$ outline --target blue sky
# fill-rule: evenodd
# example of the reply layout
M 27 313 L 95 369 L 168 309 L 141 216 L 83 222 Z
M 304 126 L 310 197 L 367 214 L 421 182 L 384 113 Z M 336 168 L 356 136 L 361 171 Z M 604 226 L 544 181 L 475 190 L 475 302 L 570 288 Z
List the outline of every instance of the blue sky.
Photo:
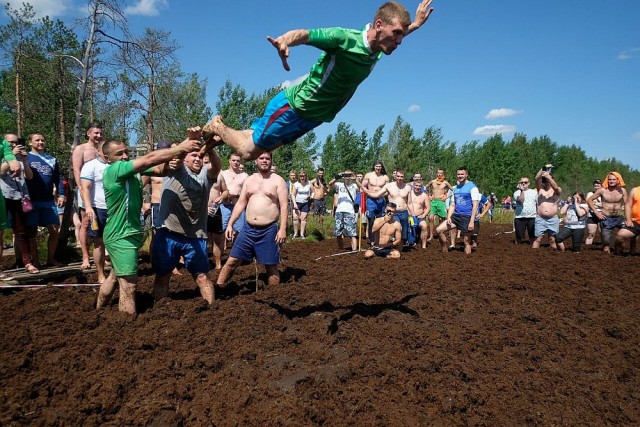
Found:
M 321 139 L 333 132 L 340 121 L 350 123 L 357 131 L 366 130 L 371 134 L 379 124 L 385 124 L 388 132 L 399 114 L 411 125 L 418 136 L 429 126 L 441 127 L 445 139 L 462 143 L 473 140 L 482 141 L 498 131 L 509 141 L 515 131 L 531 137 L 547 134 L 558 144 L 580 146 L 591 156 L 601 159 L 614 157 L 640 170 L 640 27 L 640 0 L 538 2 L 519 0 L 433 0 L 434 12 L 426 25 L 408 37 L 393 55 L 383 58 L 333 123 L 322 125 L 316 132 Z M 336 26 L 359 28 L 371 20 L 379 2 L 360 0 L 325 0 L 318 2 L 285 0 L 276 2 L 229 0 L 125 0 L 129 22 L 133 32 L 142 32 L 145 26 L 167 29 L 182 47 L 178 54 L 184 72 L 196 72 L 208 81 L 208 101 L 213 108 L 219 89 L 227 78 L 253 92 L 305 76 L 319 52 L 308 46 L 293 47 L 290 57 L 291 72 L 284 71 L 274 49 L 266 40 L 266 35 L 277 36 L 291 29 Z M 86 3 L 73 0 L 32 0 L 35 10 L 70 22 L 83 14 Z M 403 1 L 413 17 L 418 0 Z

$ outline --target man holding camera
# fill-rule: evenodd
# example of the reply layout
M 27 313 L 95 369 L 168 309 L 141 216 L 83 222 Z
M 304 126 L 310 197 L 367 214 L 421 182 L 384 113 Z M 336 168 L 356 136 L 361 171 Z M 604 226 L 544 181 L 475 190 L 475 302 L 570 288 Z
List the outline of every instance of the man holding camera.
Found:
M 536 190 L 530 188 L 530 181 L 528 177 L 522 177 L 519 181 L 517 188 L 513 195 L 513 200 L 516 201 L 514 226 L 515 230 L 515 243 L 519 244 L 523 243 L 525 230 L 530 241 L 535 239 L 536 198 L 537 194 Z
M 561 189 L 554 180 L 552 176 L 553 165 L 547 164 L 540 169 L 536 175 L 536 188 L 538 192 L 536 217 L 535 222 L 535 239 L 532 246 L 535 249 L 539 248 L 545 234 L 548 234 L 551 247 L 555 250 L 557 247 L 555 237 L 559 231 L 558 204 L 561 199 Z
M 351 170 L 347 170 L 337 175 L 328 185 L 333 186 L 337 197 L 337 207 L 335 210 L 334 235 L 337 237 L 339 249 L 343 249 L 344 245 L 343 235 L 351 238 L 351 246 L 353 251 L 357 251 L 357 228 L 356 226 L 357 212 L 354 206 L 357 204 L 356 195 L 358 187 L 354 182 L 354 174 Z M 343 178 L 345 182 L 335 182 Z
M 377 256 L 396 259 L 400 258 L 401 254 L 397 248 L 400 247 L 402 239 L 401 238 L 402 228 L 399 222 L 395 220 L 396 206 L 394 202 L 389 202 L 385 209 L 384 216 L 376 219 L 373 224 L 372 230 L 374 241 L 374 245 L 364 253 L 365 259 L 368 259 Z

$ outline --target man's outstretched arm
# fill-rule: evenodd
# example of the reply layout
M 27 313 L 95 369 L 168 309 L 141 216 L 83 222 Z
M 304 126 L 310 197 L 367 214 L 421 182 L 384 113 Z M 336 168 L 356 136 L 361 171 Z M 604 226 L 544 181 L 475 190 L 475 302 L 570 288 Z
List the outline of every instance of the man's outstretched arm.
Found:
M 309 31 L 300 29 L 301 30 L 292 30 L 274 39 L 268 35 L 267 40 L 276 48 L 286 71 L 291 71 L 287 61 L 289 54 L 289 47 L 292 47 L 309 43 Z
M 431 6 L 432 0 L 423 0 L 419 5 L 416 12 L 413 22 L 409 26 L 407 33 L 407 35 L 411 33 L 419 28 L 426 22 L 433 11 L 434 10 Z

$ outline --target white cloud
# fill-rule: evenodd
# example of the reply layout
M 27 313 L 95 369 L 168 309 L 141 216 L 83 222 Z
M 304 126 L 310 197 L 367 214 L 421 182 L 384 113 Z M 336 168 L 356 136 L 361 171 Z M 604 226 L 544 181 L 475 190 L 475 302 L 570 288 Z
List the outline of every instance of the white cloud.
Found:
M 488 120 L 502 118 L 513 116 L 522 113 L 522 111 L 512 109 L 508 108 L 497 108 L 499 109 L 494 109 L 490 110 L 488 114 L 484 118 Z
M 422 111 L 420 105 L 414 104 L 413 104 L 409 106 L 407 110 L 410 113 L 414 113 Z
M 512 125 L 487 125 L 476 128 L 473 132 L 473 135 L 482 136 L 492 136 L 496 134 L 504 134 L 513 133 L 516 131 L 516 127 Z
M 639 141 L 640 141 L 640 131 L 637 132 L 632 135 L 632 139 Z
M 616 59 L 619 60 L 627 60 L 632 58 L 636 55 L 635 54 L 640 52 L 640 48 L 630 48 L 632 49 L 628 49 L 624 50 L 617 55 Z
M 300 82 L 307 78 L 309 74 L 307 72 L 307 74 L 300 76 L 293 80 L 286 80 L 281 83 L 281 88 L 286 88 L 290 86 L 295 85 Z
M 25 3 L 29 3 L 33 8 L 36 15 L 35 18 L 41 18 L 47 16 L 54 18 L 62 15 L 71 7 L 71 0 L 8 0 L 4 3 L 9 3 L 13 9 L 21 9 L 24 2 Z
M 138 2 L 136 5 L 127 7 L 124 10 L 125 14 L 130 15 L 157 16 L 159 13 L 158 7 L 168 7 L 168 0 L 138 0 Z

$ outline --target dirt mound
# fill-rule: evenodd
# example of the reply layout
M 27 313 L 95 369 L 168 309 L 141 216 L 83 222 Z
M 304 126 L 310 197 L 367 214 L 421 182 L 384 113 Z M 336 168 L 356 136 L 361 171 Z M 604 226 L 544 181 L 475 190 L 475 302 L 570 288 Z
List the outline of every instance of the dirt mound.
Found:
M 256 271 L 252 264 L 239 270 L 233 283 L 217 292 L 217 300 L 210 308 L 202 301 L 188 273 L 172 278 L 170 298 L 153 303 L 150 293 L 153 276 L 144 268 L 139 287 L 140 315 L 135 319 L 117 312 L 117 299 L 105 311 L 92 308 L 97 294 L 93 290 L 51 288 L 0 294 L 0 424 L 130 425 L 200 425 L 367 424 L 385 425 L 640 424 L 640 345 L 638 321 L 640 294 L 636 279 L 640 256 L 607 256 L 596 250 L 562 254 L 513 245 L 505 227 L 483 225 L 479 250 L 468 257 L 460 251 L 444 254 L 432 247 L 407 253 L 398 261 L 381 259 L 363 260 L 361 254 L 315 259 L 336 252 L 335 241 L 287 243 L 283 256 L 283 284 L 255 293 Z

